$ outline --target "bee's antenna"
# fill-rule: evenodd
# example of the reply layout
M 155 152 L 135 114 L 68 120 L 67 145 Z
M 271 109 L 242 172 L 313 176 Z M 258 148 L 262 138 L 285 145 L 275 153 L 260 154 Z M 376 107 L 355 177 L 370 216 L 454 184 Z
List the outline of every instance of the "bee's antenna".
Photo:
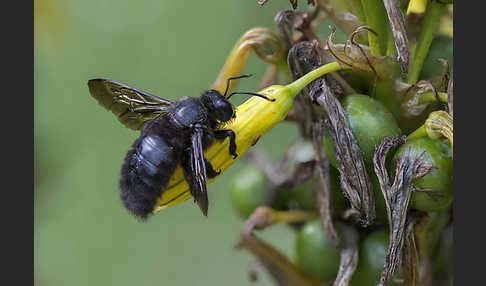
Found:
M 244 94 L 257 96 L 272 102 L 276 100 L 275 99 L 271 99 L 261 94 L 250 92 L 233 92 L 229 95 L 228 95 L 227 99 L 229 99 L 232 95 L 237 94 Z
M 243 78 L 247 78 L 252 76 L 252 74 L 245 74 L 247 75 L 242 75 L 228 78 L 227 81 L 226 89 L 223 96 L 226 97 L 227 93 L 229 89 L 229 85 L 231 80 L 233 80 Z

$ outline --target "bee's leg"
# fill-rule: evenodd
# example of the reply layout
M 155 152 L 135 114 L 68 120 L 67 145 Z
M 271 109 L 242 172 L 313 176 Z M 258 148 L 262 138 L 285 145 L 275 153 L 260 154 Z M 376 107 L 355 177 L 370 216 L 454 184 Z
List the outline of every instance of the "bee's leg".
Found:
M 215 171 L 211 163 L 205 158 L 204 159 L 206 170 L 207 175 L 209 178 L 213 178 L 217 176 L 221 173 L 221 170 Z
M 215 130 L 214 132 L 215 138 L 219 140 L 223 140 L 227 137 L 230 137 L 230 141 L 229 152 L 232 156 L 233 154 L 233 159 L 234 159 L 238 156 L 236 153 L 236 147 L 237 147 L 235 143 L 235 133 L 230 129 L 224 129 L 222 130 Z

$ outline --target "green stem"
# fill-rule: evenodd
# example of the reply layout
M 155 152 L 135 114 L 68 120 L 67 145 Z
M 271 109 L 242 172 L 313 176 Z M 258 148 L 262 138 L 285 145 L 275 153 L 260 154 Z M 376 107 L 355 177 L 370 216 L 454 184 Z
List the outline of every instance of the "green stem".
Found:
M 388 29 L 387 41 L 386 54 L 388 56 L 392 55 L 393 54 L 396 52 L 395 45 L 395 41 L 391 29 Z
M 338 62 L 333 62 L 324 65 L 316 69 L 315 69 L 301 77 L 295 81 L 287 85 L 286 87 L 290 89 L 292 94 L 297 95 L 302 89 L 313 81 L 322 76 L 331 72 L 333 72 L 341 69 L 341 67 Z
M 421 125 L 420 127 L 413 132 L 407 136 L 407 140 L 416 139 L 423 137 L 424 137 L 428 136 L 425 125 Z
M 427 92 L 420 95 L 419 96 L 418 100 L 418 104 L 422 104 L 427 103 L 436 102 L 437 100 L 436 96 L 434 92 Z M 447 103 L 448 101 L 448 94 L 443 92 L 438 92 L 439 101 Z
M 424 62 L 426 58 L 431 44 L 440 24 L 440 19 L 443 14 L 446 5 L 442 4 L 437 1 L 430 1 L 427 5 L 423 22 L 414 54 L 408 77 L 408 84 L 414 84 L 418 81 L 422 68 Z
M 395 87 L 395 80 L 377 80 L 374 86 L 374 94 L 371 96 L 373 97 L 385 105 L 388 110 L 396 117 L 394 118 L 400 118 L 400 102 L 397 97 L 394 87 Z
M 366 18 L 365 11 L 364 13 L 363 6 L 361 0 L 352 0 L 352 4 L 359 20 L 362 25 L 364 25 L 367 23 Z
M 377 32 L 378 36 L 372 33 L 373 32 L 368 32 L 369 45 L 371 50 L 371 54 L 375 56 L 382 56 L 386 54 L 387 45 L 388 39 L 388 30 L 390 30 L 387 13 L 382 0 L 361 0 L 362 5 L 363 9 L 366 19 L 366 25 L 373 29 L 373 30 Z

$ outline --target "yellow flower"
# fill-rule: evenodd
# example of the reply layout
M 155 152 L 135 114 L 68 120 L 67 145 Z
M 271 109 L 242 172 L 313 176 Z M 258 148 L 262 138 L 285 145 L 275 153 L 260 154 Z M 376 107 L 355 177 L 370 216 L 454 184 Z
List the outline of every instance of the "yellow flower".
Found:
M 314 80 L 328 73 L 341 69 L 340 65 L 336 61 L 322 66 L 312 71 L 287 86 L 275 85 L 258 92 L 276 101 L 268 101 L 258 97 L 252 97 L 242 104 L 236 107 L 236 119 L 221 128 L 232 129 L 235 133 L 238 158 L 234 159 L 229 153 L 229 139 L 216 142 L 204 152 L 205 156 L 211 163 L 215 170 L 221 170 L 221 174 L 213 179 L 209 179 L 208 184 L 219 177 L 254 144 L 277 124 L 283 120 L 291 109 L 293 105 L 295 96 L 307 85 Z M 154 212 L 155 213 L 186 200 L 191 197 L 188 185 L 184 178 L 182 168 L 179 166 L 173 175 L 168 186 L 159 199 Z

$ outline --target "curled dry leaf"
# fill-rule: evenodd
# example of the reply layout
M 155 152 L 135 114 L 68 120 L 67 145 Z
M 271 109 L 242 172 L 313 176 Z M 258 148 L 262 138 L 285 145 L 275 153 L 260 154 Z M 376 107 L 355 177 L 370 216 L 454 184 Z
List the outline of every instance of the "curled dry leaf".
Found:
M 372 75 L 378 77 L 378 79 L 385 80 L 393 78 L 395 71 L 395 67 L 398 63 L 393 58 L 386 56 L 374 56 L 372 55 L 369 47 L 355 42 L 353 37 L 350 41 L 350 45 L 346 44 L 334 44 L 332 40 L 335 33 L 335 28 L 330 25 L 331 32 L 327 40 L 326 44 L 322 49 L 326 56 L 339 62 L 343 68 L 350 68 L 358 72 Z M 362 26 L 353 31 L 354 35 L 362 31 L 372 31 L 370 28 Z
M 405 91 L 405 95 L 404 95 L 400 105 L 400 113 L 403 118 L 412 118 L 418 116 L 423 113 L 426 108 L 431 104 L 431 101 L 422 101 L 421 99 L 423 95 L 429 92 L 433 92 L 438 98 L 438 90 L 432 82 L 426 80 L 422 80 L 413 85 L 409 85 L 407 89 L 407 84 L 403 83 L 403 88 Z
M 316 98 L 316 102 L 323 107 L 328 115 L 330 126 L 331 136 L 335 144 L 335 152 L 339 167 L 341 186 L 352 207 L 359 211 L 361 223 L 365 226 L 370 225 L 375 218 L 375 204 L 373 194 L 373 188 L 364 163 L 362 155 L 356 140 L 353 134 L 343 108 L 326 85 L 323 85 L 313 90 L 312 95 Z
M 398 0 L 383 0 L 390 24 L 395 44 L 396 50 L 398 55 L 397 59 L 401 66 L 403 74 L 408 72 L 410 57 L 409 44 L 406 31 L 405 29 L 404 18 L 399 5 Z
M 407 238 L 406 225 L 408 208 L 412 192 L 414 190 L 413 181 L 422 177 L 429 173 L 432 167 L 424 164 L 423 154 L 417 157 L 412 157 L 407 155 L 400 157 L 396 166 L 393 184 L 392 185 L 385 165 L 386 155 L 391 148 L 397 145 L 405 143 L 405 136 L 398 138 L 392 138 L 384 136 L 380 145 L 376 148 L 373 160 L 375 172 L 378 178 L 383 195 L 385 199 L 390 235 L 390 240 L 383 271 L 378 285 L 388 285 L 392 278 L 396 269 L 399 264 L 404 243 Z

